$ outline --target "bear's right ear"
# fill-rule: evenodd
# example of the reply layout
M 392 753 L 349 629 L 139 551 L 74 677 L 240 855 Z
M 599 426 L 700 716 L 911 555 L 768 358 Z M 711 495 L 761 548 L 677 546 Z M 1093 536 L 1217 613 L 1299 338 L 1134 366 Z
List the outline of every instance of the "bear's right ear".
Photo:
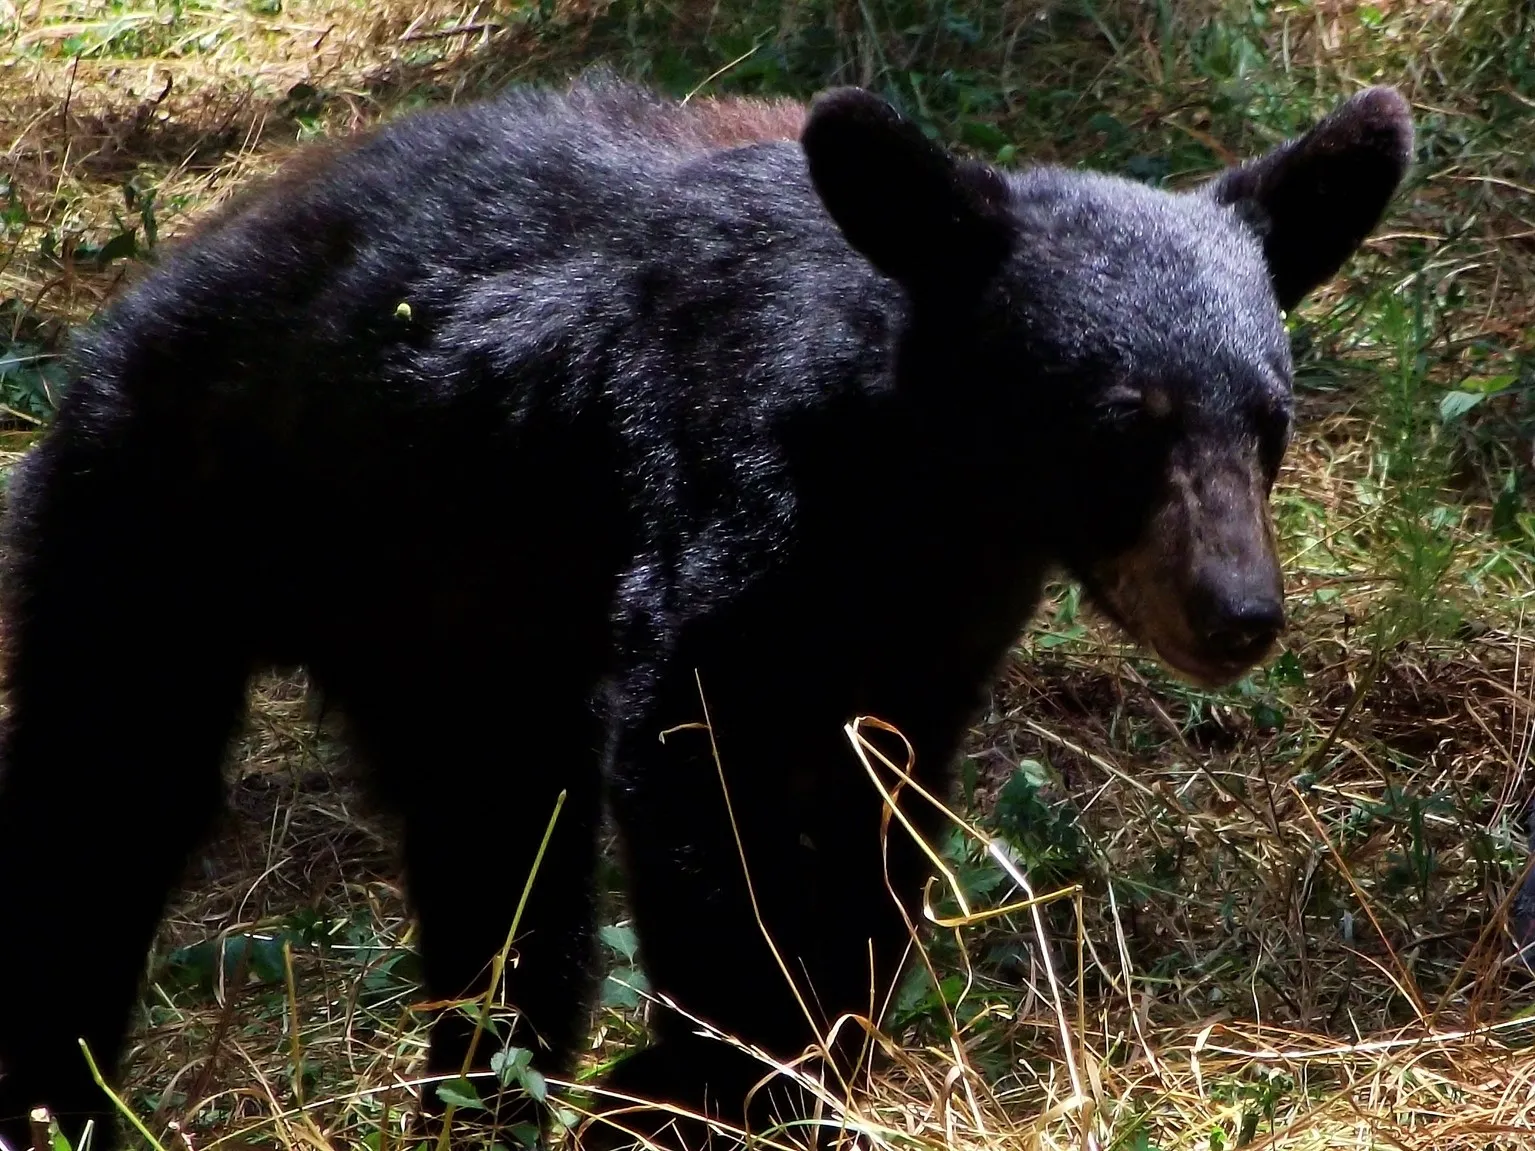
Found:
M 1409 104 L 1391 88 L 1376 87 L 1358 93 L 1300 137 L 1218 177 L 1203 189 L 1218 201 L 1238 207 L 1258 231 L 1279 305 L 1288 311 L 1318 285 L 1331 277 L 1378 223 L 1411 162 L 1414 135 Z
M 950 293 L 979 285 L 999 267 L 1010 251 L 1013 233 L 1007 184 L 999 174 L 985 165 L 956 159 L 883 100 L 858 88 L 831 89 L 813 101 L 801 139 L 814 189 L 849 243 L 877 268 L 919 296 Z

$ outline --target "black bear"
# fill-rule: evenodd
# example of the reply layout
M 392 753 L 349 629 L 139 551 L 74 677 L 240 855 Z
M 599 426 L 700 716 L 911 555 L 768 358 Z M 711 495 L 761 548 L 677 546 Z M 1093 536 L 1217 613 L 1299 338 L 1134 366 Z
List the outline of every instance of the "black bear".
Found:
M 1230 681 L 1265 655 L 1282 626 L 1281 582 L 1266 504 L 1291 428 L 1291 367 L 1282 313 L 1338 269 L 1380 219 L 1410 160 L 1410 109 L 1391 89 L 1363 90 L 1301 138 L 1184 195 L 1053 168 L 1006 172 L 950 154 L 873 94 L 841 88 L 811 104 L 677 103 L 604 79 L 405 118 L 314 163 L 203 227 L 82 334 L 58 419 L 11 487 L 4 611 L 9 709 L 0 758 L 0 1137 L 24 1144 L 27 1108 L 45 1103 L 72 1129 L 107 1114 L 76 1040 L 108 1066 L 119 1056 L 157 917 L 220 805 L 220 759 L 254 669 L 303 664 L 342 711 L 383 795 L 404 813 L 403 856 L 429 994 L 452 999 L 483 985 L 558 792 L 569 792 L 523 926 L 508 995 L 551 1069 L 577 1048 L 586 1016 L 596 831 L 604 802 L 616 817 L 644 964 L 655 987 L 689 1012 L 780 1057 L 796 1057 L 840 1013 L 867 1013 L 895 977 L 909 937 L 886 886 L 915 903 L 924 867 L 904 835 L 881 854 L 881 803 L 842 733 L 853 716 L 880 716 L 910 739 L 919 778 L 940 790 L 970 718 L 1053 569 L 1063 569 L 1174 669 L 1202 682 Z M 738 1119 L 760 1068 L 670 1015 L 612 1085 Z M 435 1024 L 428 1069 L 456 1072 L 469 1040 L 460 1014 Z M 701 718 L 708 705 L 723 781 Z

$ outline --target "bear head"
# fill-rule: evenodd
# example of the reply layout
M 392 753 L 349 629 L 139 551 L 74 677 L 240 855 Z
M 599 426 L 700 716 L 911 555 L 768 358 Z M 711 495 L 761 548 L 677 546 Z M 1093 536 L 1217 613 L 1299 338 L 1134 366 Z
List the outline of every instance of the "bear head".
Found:
M 1361 91 L 1303 135 L 1188 192 L 1174 193 L 1103 175 L 1041 168 L 1009 173 L 951 155 L 881 99 L 857 89 L 832 90 L 813 103 L 801 140 L 814 188 L 852 249 L 904 288 L 909 307 L 914 386 L 984 395 L 980 408 L 1011 430 L 1017 451 L 1032 459 L 1031 487 L 1012 498 L 1050 503 L 1038 516 L 1041 549 L 1079 580 L 1097 605 L 1183 677 L 1208 685 L 1229 682 L 1265 658 L 1283 627 L 1282 581 L 1268 499 L 1292 431 L 1292 368 L 1283 314 L 1337 271 L 1379 221 L 1407 168 L 1414 145 L 1409 106 L 1393 89 Z

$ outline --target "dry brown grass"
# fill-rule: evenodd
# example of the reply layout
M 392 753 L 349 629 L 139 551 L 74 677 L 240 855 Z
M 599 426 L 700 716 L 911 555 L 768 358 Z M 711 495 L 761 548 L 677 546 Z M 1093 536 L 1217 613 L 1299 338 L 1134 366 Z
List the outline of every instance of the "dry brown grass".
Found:
M 448 0 L 368 4 L 310 0 L 274 5 L 281 12 L 264 16 L 265 5 L 201 0 L 170 7 L 156 4 L 107 4 L 85 0 L 27 0 L 17 7 L 5 53 L 4 103 L 0 123 L 11 187 L 31 213 L 26 227 L 13 230 L 8 256 L 0 264 L 0 296 L 22 299 L 36 312 L 77 322 L 93 313 L 118 284 L 124 269 L 80 266 L 69 255 L 82 242 L 106 240 L 132 219 L 121 190 L 130 180 L 157 189 L 160 229 L 172 236 L 254 176 L 269 173 L 302 138 L 358 130 L 389 114 L 404 99 L 449 99 L 537 67 L 546 54 L 514 30 L 496 28 L 490 4 Z M 63 257 L 54 261 L 37 255 L 39 240 L 51 232 Z M 323 106 L 314 106 L 304 88 L 324 91 Z
M 1518 20 L 1511 3 L 1297 3 L 1276 3 L 1267 32 L 1296 74 L 1315 77 L 1318 108 L 1353 83 L 1384 75 L 1411 92 L 1435 150 L 1423 181 L 1349 277 L 1307 315 L 1313 377 L 1343 384 L 1309 391 L 1279 500 L 1292 591 L 1289 648 L 1304 679 L 1210 697 L 1178 687 L 1056 597 L 1006 673 L 973 739 L 976 809 L 987 810 L 1023 760 L 1041 764 L 1041 803 L 1082 834 L 1070 889 L 1038 913 L 1016 911 L 927 937 L 939 975 L 962 974 L 964 991 L 907 1018 L 854 1093 L 825 1089 L 826 1115 L 869 1147 L 1376 1148 L 1535 1148 L 1531 977 L 1512 955 L 1503 917 L 1523 858 L 1519 827 L 1535 730 L 1530 533 L 1491 534 L 1499 477 L 1529 455 L 1524 439 L 1475 439 L 1434 492 L 1457 511 L 1440 591 L 1458 604 L 1461 627 L 1391 630 L 1406 576 L 1393 554 L 1397 489 L 1381 480 L 1385 417 L 1375 395 L 1395 359 L 1376 312 L 1349 310 L 1369 285 L 1431 283 L 1438 304 L 1424 377 L 1431 390 L 1519 365 L 1535 328 L 1535 191 L 1517 131 L 1481 131 L 1525 98 L 1477 54 Z M 511 76 L 545 74 L 585 60 L 593 3 L 559 7 L 555 38 L 500 24 L 504 8 L 443 0 L 291 0 L 269 15 L 257 4 L 202 0 L 180 7 L 38 0 L 8 9 L 0 120 L 12 195 L 29 213 L 9 230 L 0 283 L 12 332 L 56 344 L 63 326 L 92 314 L 127 272 L 73 257 L 141 221 L 124 205 L 123 184 L 153 188 L 161 235 L 173 235 L 308 135 L 353 130 L 423 97 L 450 99 Z M 130 1063 L 128 1100 L 158 1130 L 175 1119 L 193 1146 L 398 1147 L 425 1034 L 407 974 L 410 934 L 384 816 L 370 806 L 334 733 L 308 709 L 300 680 L 263 681 L 231 766 L 232 819 L 167 920 Z M 1074 87 L 1155 141 L 1199 135 L 1239 151 L 1261 142 L 1212 137 L 1210 86 L 1191 87 L 1188 52 L 1160 50 L 1155 8 L 1105 5 L 1133 33 L 1108 44 L 1084 17 L 1080 42 L 1037 40 L 1026 57 L 1039 87 Z M 236 964 L 209 988 L 177 982 L 200 942 L 290 934 L 288 970 Z M 1079 113 L 1031 129 L 1021 89 L 1010 89 L 996 119 L 1042 154 L 1070 160 L 1094 145 Z M 645 1008 L 601 1007 L 589 1070 L 635 1040 Z M 871 6 L 837 8 L 845 58 L 877 67 Z M 1238 6 L 1180 4 L 1185 32 Z M 1044 5 L 1016 5 L 999 17 L 1024 27 Z M 1005 879 L 984 900 L 1002 907 L 1021 894 Z M 676 27 L 708 23 L 695 4 Z

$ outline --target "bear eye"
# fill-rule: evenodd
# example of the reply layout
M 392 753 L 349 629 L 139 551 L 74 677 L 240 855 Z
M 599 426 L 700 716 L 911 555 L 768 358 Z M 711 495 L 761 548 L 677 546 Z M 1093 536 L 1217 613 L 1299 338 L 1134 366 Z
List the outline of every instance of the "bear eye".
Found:
M 1132 385 L 1121 384 L 1112 386 L 1099 396 L 1097 405 L 1104 415 L 1117 423 L 1128 423 L 1141 417 L 1146 411 L 1145 395 L 1141 389 Z
M 1153 385 L 1143 387 L 1131 384 L 1116 384 L 1105 390 L 1098 399 L 1098 408 L 1112 424 L 1128 427 L 1134 424 L 1161 421 L 1171 414 L 1172 404 L 1169 395 L 1163 388 Z
M 1262 463 L 1266 472 L 1271 478 L 1276 475 L 1291 438 L 1293 415 L 1293 407 L 1288 398 L 1275 398 L 1263 407 L 1258 417 L 1259 444 Z

